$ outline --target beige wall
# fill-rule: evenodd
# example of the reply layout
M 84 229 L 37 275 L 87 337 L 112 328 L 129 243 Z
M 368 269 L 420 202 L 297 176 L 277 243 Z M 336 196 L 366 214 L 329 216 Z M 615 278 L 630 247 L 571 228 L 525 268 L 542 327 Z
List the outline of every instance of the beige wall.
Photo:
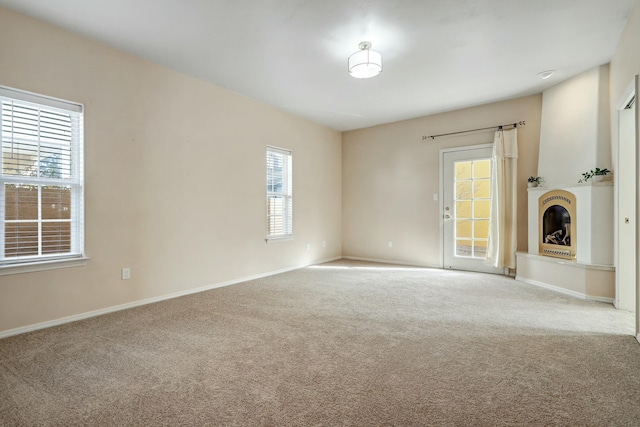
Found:
M 636 75 L 640 74 L 640 0 L 636 0 L 635 6 L 630 15 L 610 64 L 610 96 L 612 156 L 614 168 L 617 170 L 618 152 L 619 112 L 620 104 L 625 96 L 625 93 L 632 83 Z
M 612 168 L 611 160 L 609 94 L 609 65 L 603 65 L 586 71 L 544 91 L 543 96 L 538 175 L 544 178 L 545 184 L 551 187 L 563 187 L 575 185 L 582 177 L 582 173 L 598 168 Z
M 287 114 L 260 103 L 0 8 L 0 84 L 85 104 L 86 252 L 90 259 L 87 266 L 34 273 L 0 276 L 0 332 L 113 306 L 320 261 L 341 256 L 341 134 Z M 272 145 L 293 149 L 294 199 L 294 240 L 265 244 L 265 145 Z M 120 268 L 131 267 L 131 281 L 120 281 Z
M 612 110 L 617 113 L 617 104 L 635 75 L 640 74 L 640 0 L 636 0 L 634 8 L 627 22 L 610 65 L 610 88 Z
M 612 150 L 615 168 L 617 169 L 618 151 L 620 156 L 636 155 L 635 150 L 631 150 L 624 146 L 618 147 L 619 136 L 619 109 L 625 93 L 636 75 L 640 74 L 640 0 L 636 0 L 634 8 L 624 29 L 610 65 L 610 95 L 612 126 Z M 638 218 L 638 214 L 633 207 L 628 205 L 624 199 L 626 188 L 622 185 L 617 208 L 619 226 L 617 239 L 618 253 L 617 268 L 620 274 L 618 286 L 619 298 L 631 296 L 635 291 L 635 301 L 631 302 L 627 300 L 620 303 L 621 307 L 629 309 L 640 307 L 640 292 L 638 292 L 638 284 L 634 277 L 635 273 L 635 266 L 629 264 L 628 254 L 631 253 L 637 260 L 637 256 L 634 246 L 640 230 L 635 223 L 635 239 L 628 237 L 628 230 L 621 219 L 625 217 Z M 639 140 L 640 109 L 636 101 L 636 125 L 635 132 L 636 148 Z M 640 333 L 640 316 L 636 312 L 636 333 Z M 633 284 L 631 289 L 628 285 L 630 279 Z
M 0 332 L 114 306 L 310 263 L 343 255 L 433 266 L 441 265 L 439 202 L 432 199 L 439 190 L 439 149 L 492 142 L 492 132 L 481 132 L 421 141 L 421 136 L 526 120 L 527 125 L 519 128 L 519 195 L 518 250 L 527 250 L 526 177 L 537 174 L 542 94 L 523 98 L 354 131 L 341 134 L 291 116 L 260 103 L 0 8 L 0 84 L 83 103 L 86 109 L 86 249 L 91 261 L 84 267 L 0 277 Z M 289 148 L 294 151 L 294 241 L 265 244 L 264 153 L 266 144 Z M 617 139 L 617 102 L 634 75 L 640 71 L 640 0 L 637 1 L 610 66 L 613 144 Z M 120 281 L 120 268 L 132 268 L 132 280 Z
M 343 135 L 343 255 L 347 256 L 409 263 L 430 266 L 441 266 L 440 224 L 442 215 L 439 211 L 439 202 L 433 200 L 433 195 L 439 192 L 439 149 L 481 144 L 493 142 L 493 131 L 477 132 L 422 141 L 421 136 L 478 128 L 526 120 L 526 125 L 518 129 L 519 150 L 518 171 L 518 210 L 521 214 L 518 219 L 518 250 L 527 250 L 527 176 L 536 175 L 537 167 L 542 95 L 536 95 L 523 98 L 348 132 Z M 387 246 L 388 240 L 393 242 L 392 249 Z

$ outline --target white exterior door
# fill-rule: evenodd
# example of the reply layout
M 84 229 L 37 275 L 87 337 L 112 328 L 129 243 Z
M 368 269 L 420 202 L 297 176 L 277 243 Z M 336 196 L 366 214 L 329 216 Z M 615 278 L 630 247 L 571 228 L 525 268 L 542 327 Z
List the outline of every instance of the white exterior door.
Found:
M 485 260 L 488 241 L 491 188 L 491 162 L 492 148 L 490 144 L 477 147 L 442 151 L 442 175 L 443 265 L 445 269 L 455 269 L 499 274 L 503 274 L 503 270 L 485 264 Z

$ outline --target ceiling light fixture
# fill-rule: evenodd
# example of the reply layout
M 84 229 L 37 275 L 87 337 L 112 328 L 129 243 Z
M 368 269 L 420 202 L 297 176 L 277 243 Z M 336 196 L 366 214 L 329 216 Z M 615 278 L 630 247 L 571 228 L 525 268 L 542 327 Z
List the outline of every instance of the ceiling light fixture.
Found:
M 543 71 L 537 74 L 538 77 L 544 80 L 548 79 L 549 78 L 553 75 L 555 71 L 553 70 L 545 70 L 547 71 Z
M 356 78 L 364 79 L 373 77 L 382 72 L 382 57 L 380 53 L 371 49 L 371 42 L 364 41 L 359 44 L 359 50 L 351 55 L 348 60 L 348 67 L 350 75 Z

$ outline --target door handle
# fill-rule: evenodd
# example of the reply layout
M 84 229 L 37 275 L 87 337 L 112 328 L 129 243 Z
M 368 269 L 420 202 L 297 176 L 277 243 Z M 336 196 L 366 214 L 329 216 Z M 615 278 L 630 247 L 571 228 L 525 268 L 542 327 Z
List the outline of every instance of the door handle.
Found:
M 447 220 L 452 218 L 453 217 L 449 214 L 444 214 L 444 219 Z

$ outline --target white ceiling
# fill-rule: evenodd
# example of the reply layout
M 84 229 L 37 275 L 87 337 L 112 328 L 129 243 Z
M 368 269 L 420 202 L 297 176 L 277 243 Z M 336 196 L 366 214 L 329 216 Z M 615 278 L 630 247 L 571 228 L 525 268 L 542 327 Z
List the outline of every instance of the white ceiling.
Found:
M 348 130 L 432 114 L 535 93 L 592 67 L 609 62 L 635 0 L 89 0 L 0 0 L 0 5 L 35 17 L 173 69 L 210 82 L 337 130 Z M 353 79 L 347 72 L 347 58 L 364 39 L 383 55 L 384 71 L 379 76 L 366 80 Z M 552 77 L 544 82 L 535 75 L 548 69 L 558 70 Z

